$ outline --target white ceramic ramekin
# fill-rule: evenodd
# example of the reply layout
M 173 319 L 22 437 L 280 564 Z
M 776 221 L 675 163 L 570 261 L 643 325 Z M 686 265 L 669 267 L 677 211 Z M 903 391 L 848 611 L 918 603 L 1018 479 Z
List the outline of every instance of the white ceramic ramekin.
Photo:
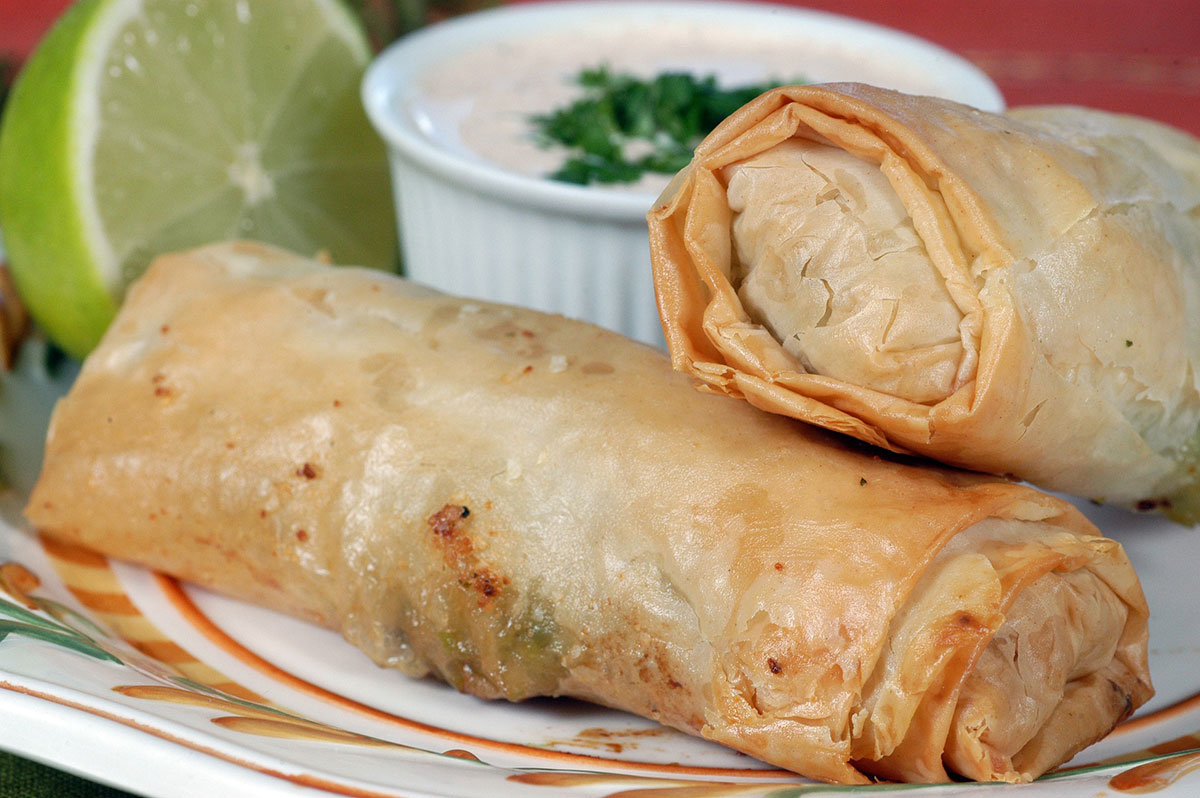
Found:
M 362 86 L 367 114 L 389 147 L 405 270 L 408 277 L 452 294 L 526 306 L 587 320 L 655 345 L 662 343 L 650 267 L 645 215 L 657 196 L 562 183 L 518 173 L 467 155 L 422 129 L 413 105 L 421 102 L 422 77 L 483 45 L 569 29 L 585 31 L 590 23 L 617 18 L 650 30 L 665 20 L 744 28 L 761 26 L 801 48 L 831 47 L 890 65 L 897 74 L 918 71 L 931 77 L 927 92 L 990 110 L 1003 109 L 1001 94 L 985 74 L 964 59 L 915 37 L 852 19 L 785 6 L 737 2 L 642 2 L 636 0 L 523 4 L 479 12 L 432 26 L 391 45 L 369 67 Z M 630 47 L 650 46 L 631 36 Z

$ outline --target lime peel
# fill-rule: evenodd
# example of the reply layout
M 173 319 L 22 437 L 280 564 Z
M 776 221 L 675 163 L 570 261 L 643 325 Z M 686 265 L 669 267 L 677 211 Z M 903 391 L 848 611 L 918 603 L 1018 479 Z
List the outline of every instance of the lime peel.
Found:
M 81 2 L 69 8 L 39 48 L 40 57 L 31 59 L 15 84 L 6 104 L 3 127 L 0 131 L 0 217 L 5 233 L 5 249 L 17 289 L 34 317 L 70 353 L 79 356 L 91 349 L 98 337 L 88 331 L 105 328 L 117 306 L 98 272 L 68 265 L 89 261 L 90 240 L 79 217 L 66 216 L 50 229 L 41 208 L 60 206 L 59 196 L 74 197 L 77 186 L 72 174 L 71 106 L 68 102 L 44 103 L 37 88 L 51 85 L 68 97 L 77 95 L 78 55 L 85 32 L 99 8 L 100 2 Z M 38 309 L 71 305 L 73 317 L 59 324 Z M 40 268 L 35 272 L 17 265 L 36 262 Z M 24 124 L 10 124 L 18 116 Z M 30 157 L 33 152 L 49 157 Z
M 76 136 L 67 142 L 75 163 L 74 198 L 80 215 L 82 234 L 88 242 L 98 280 L 109 289 L 115 303 L 119 302 L 120 278 L 117 255 L 105 235 L 94 193 L 90 190 L 95 142 L 100 127 L 99 92 L 94 89 L 99 82 L 96 73 L 103 68 L 109 45 L 115 36 L 141 8 L 141 0 L 112 0 L 108 4 L 97 3 L 97 18 L 84 37 L 80 50 L 82 54 L 75 66 L 70 95 L 77 124 L 73 127 Z M 85 85 L 89 91 L 81 90 Z
M 128 284 L 159 253 L 236 237 L 256 238 L 308 254 L 327 250 L 337 261 L 384 268 L 396 266 L 395 222 L 385 153 L 358 102 L 358 85 L 371 50 L 359 23 L 340 0 L 275 0 L 271 3 L 181 3 L 174 0 L 82 0 L 69 9 L 39 47 L 13 89 L 0 132 L 0 221 L 16 286 L 39 325 L 68 353 L 81 358 L 94 347 L 116 310 Z

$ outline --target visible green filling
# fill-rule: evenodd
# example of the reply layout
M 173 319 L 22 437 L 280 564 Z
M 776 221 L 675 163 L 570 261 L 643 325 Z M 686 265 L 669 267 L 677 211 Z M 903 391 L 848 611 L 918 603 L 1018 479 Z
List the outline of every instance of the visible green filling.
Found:
M 410 649 L 435 675 L 461 691 L 487 697 L 501 697 L 514 701 L 541 695 L 553 695 L 567 672 L 561 661 L 569 645 L 567 636 L 554 620 L 551 603 L 525 585 L 523 593 L 506 580 L 496 594 L 482 598 L 477 586 L 447 568 L 435 585 L 427 583 L 409 593 L 417 585 L 404 585 L 392 598 L 392 634 Z
M 480 606 L 472 593 L 461 589 L 456 583 L 449 583 L 441 596 L 450 612 L 449 626 L 438 632 L 438 651 L 431 652 L 432 666 L 441 677 L 460 690 L 482 694 L 495 693 L 513 701 L 554 693 L 565 672 L 562 662 L 564 635 L 552 618 L 548 605 L 537 599 L 510 597 L 493 602 L 490 606 Z M 475 679 L 482 679 L 486 686 L 482 689 Z
M 1140 509 L 1160 509 L 1166 517 L 1181 524 L 1194 525 L 1200 523 L 1200 427 L 1182 447 L 1180 454 L 1180 467 L 1188 473 L 1190 479 L 1185 486 L 1170 495 L 1166 501 L 1159 503 L 1157 507 Z

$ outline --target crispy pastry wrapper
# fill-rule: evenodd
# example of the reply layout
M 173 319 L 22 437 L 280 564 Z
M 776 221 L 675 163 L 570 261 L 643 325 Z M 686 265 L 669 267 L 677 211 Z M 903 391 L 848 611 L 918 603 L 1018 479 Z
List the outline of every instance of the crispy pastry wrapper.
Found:
M 1044 487 L 1144 509 L 1157 508 L 1189 524 L 1200 518 L 1198 466 L 1200 411 L 1200 142 L 1150 121 L 1075 108 L 1034 108 L 996 116 L 953 103 L 854 84 L 774 89 L 737 111 L 706 139 L 648 216 L 659 307 L 674 365 L 712 389 L 896 452 L 913 452 L 965 468 L 1020 477 Z
M 135 286 L 114 324 L 54 413 L 44 468 L 26 514 L 43 532 L 337 629 L 379 663 L 415 676 L 430 674 L 481 697 L 575 696 L 653 718 L 814 778 L 860 784 L 870 775 L 922 781 L 945 780 L 948 769 L 975 779 L 1027 780 L 1053 767 L 1104 734 L 1152 693 L 1146 668 L 1147 608 L 1137 579 L 1118 543 L 1104 538 L 1071 506 L 1021 485 L 869 455 L 842 438 L 694 389 L 660 352 L 586 324 L 531 311 L 451 298 L 376 272 L 326 266 L 244 242 L 162 257 Z

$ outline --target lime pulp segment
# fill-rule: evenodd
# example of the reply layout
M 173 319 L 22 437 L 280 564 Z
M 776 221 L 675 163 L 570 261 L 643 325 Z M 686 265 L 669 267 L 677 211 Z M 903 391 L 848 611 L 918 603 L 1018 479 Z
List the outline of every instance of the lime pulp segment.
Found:
M 26 108 L 10 107 L 10 116 L 31 116 L 33 103 L 61 108 L 58 134 L 63 146 L 49 151 L 30 141 L 27 152 L 0 154 L 0 165 L 12 160 L 63 161 L 64 185 L 38 201 L 48 206 L 30 230 L 9 223 L 9 215 L 38 217 L 24 199 L 3 196 L 29 192 L 28 186 L 0 187 L 0 213 L 16 278 L 21 289 L 53 272 L 70 272 L 52 300 L 38 300 L 47 291 L 34 285 L 27 298 L 33 313 L 50 333 L 82 324 L 85 331 L 71 330 L 64 345 L 76 355 L 93 346 L 111 312 L 126 288 L 158 254 L 220 240 L 253 238 L 308 254 L 325 251 L 336 261 L 392 269 L 395 264 L 395 227 L 385 153 L 360 106 L 358 86 L 370 52 L 358 23 L 338 0 L 195 0 L 87 0 L 76 7 L 47 43 L 59 74 L 66 60 L 74 69 L 50 82 L 34 80 L 40 49 L 30 64 Z M 54 265 L 39 256 L 52 229 L 64 225 L 76 230 L 74 252 L 60 252 Z M 90 307 L 95 311 L 57 325 L 56 318 Z M 6 120 L 6 127 L 20 128 L 19 120 Z

